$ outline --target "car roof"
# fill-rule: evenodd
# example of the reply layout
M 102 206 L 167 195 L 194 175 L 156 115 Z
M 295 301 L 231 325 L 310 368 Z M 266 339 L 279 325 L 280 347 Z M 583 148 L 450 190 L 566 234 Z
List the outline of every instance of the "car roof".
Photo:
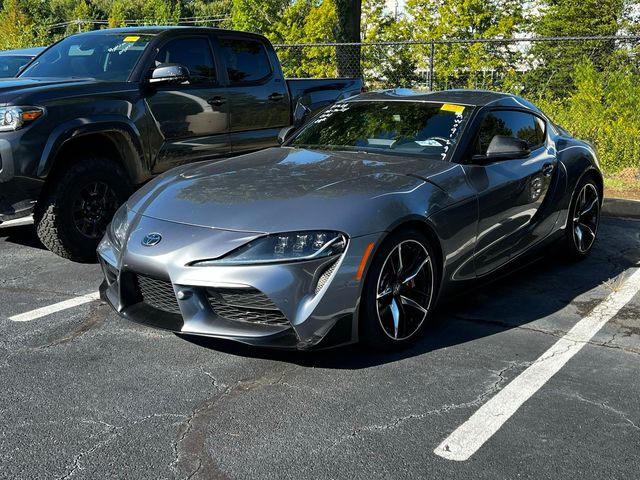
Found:
M 35 56 L 44 51 L 46 47 L 31 47 L 33 48 L 17 49 L 2 51 L 0 51 L 0 56 Z
M 512 94 L 492 91 L 488 90 L 470 89 L 454 89 L 430 92 L 424 92 L 408 89 L 386 89 L 388 90 L 375 91 L 369 92 L 353 97 L 353 101 L 361 101 L 365 100 L 380 101 L 389 100 L 387 101 L 400 100 L 421 102 L 433 102 L 450 103 L 480 107 L 487 106 L 522 107 L 536 111 L 540 110 L 522 97 Z

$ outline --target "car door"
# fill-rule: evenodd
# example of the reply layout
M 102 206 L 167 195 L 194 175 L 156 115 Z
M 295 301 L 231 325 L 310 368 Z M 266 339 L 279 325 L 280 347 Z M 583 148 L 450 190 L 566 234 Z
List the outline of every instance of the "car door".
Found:
M 477 238 L 474 256 L 476 272 L 478 276 L 491 272 L 506 262 L 515 255 L 551 232 L 556 218 L 551 209 L 545 208 L 545 202 L 557 165 L 556 158 L 547 144 L 546 120 L 528 111 L 518 110 L 497 109 L 487 111 L 482 118 L 475 140 L 472 144 L 465 169 L 468 180 L 477 193 L 479 214 Z M 496 160 L 486 156 L 489 144 L 495 135 L 514 137 L 527 142 L 528 153 L 511 159 L 508 155 Z
M 221 94 L 222 88 L 220 84 L 211 44 L 207 35 L 173 38 L 159 48 L 150 69 L 166 64 L 179 64 L 187 68 L 190 74 L 189 81 L 179 84 L 156 85 L 145 99 L 155 125 L 155 133 L 161 137 L 157 143 L 161 145 L 156 155 L 153 171 L 158 173 L 180 164 L 197 160 L 219 157 L 230 153 L 231 149 L 229 137 L 229 104 Z
M 269 51 L 263 41 L 249 37 L 218 34 L 216 38 L 221 61 L 224 66 L 228 87 L 226 93 L 230 100 L 230 135 L 233 153 L 244 152 L 277 145 L 277 136 L 282 127 L 289 125 L 291 115 L 287 88 L 277 63 L 277 58 L 274 53 Z

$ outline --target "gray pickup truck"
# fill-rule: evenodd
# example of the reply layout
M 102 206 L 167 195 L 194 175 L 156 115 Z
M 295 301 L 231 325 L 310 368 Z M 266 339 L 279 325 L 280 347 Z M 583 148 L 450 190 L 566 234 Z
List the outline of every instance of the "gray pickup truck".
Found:
M 278 132 L 284 127 L 301 124 L 311 115 L 338 100 L 359 93 L 363 89 L 362 79 L 285 79 L 275 51 L 267 39 L 260 35 L 209 28 L 179 27 L 145 27 L 102 30 L 70 36 L 53 45 L 24 68 L 17 78 L 0 80 L 0 222 L 33 214 L 38 235 L 44 245 L 58 255 L 78 261 L 89 261 L 95 258 L 95 249 L 113 214 L 135 188 L 156 175 L 182 163 L 225 157 L 277 145 Z

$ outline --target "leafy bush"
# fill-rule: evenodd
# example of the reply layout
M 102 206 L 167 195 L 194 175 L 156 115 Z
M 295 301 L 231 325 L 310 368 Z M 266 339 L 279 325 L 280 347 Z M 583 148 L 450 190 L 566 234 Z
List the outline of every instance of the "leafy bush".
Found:
M 624 66 L 606 71 L 598 71 L 590 61 L 577 65 L 573 74 L 575 90 L 563 99 L 555 100 L 545 97 L 538 99 L 537 104 L 558 124 L 577 137 L 591 142 L 597 149 L 603 171 L 607 174 L 613 174 L 627 168 L 640 168 L 640 76 L 629 68 Z

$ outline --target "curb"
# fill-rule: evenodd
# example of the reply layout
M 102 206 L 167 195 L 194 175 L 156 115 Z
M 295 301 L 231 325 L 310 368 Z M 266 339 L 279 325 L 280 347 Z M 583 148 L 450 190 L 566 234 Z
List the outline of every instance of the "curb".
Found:
M 601 210 L 602 216 L 619 217 L 636 219 L 640 219 L 640 200 L 633 200 L 614 198 L 605 198 Z

